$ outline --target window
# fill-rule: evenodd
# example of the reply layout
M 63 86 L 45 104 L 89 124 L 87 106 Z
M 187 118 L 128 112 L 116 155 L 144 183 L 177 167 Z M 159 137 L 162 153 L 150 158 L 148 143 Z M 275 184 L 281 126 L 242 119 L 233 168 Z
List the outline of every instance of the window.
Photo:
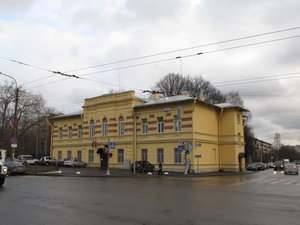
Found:
M 145 161 L 148 161 L 147 153 L 147 149 L 142 149 L 141 152 L 141 159 Z
M 174 151 L 174 162 L 177 163 L 182 163 L 182 158 L 181 151 L 178 150 L 178 148 L 175 148 Z
M 94 161 L 94 150 L 89 150 L 88 153 L 88 161 L 89 163 L 93 163 Z
M 70 159 L 72 158 L 72 152 L 71 151 L 67 151 L 67 158 Z
M 72 127 L 69 127 L 68 138 L 71 139 L 73 135 L 73 131 Z
M 62 151 L 58 151 L 58 160 L 62 159 Z
M 95 125 L 94 120 L 91 120 L 90 123 L 90 137 L 94 137 L 95 135 Z
M 181 131 L 181 117 L 180 119 L 177 115 L 175 116 L 174 117 L 174 125 L 175 131 Z
M 124 149 L 118 149 L 118 163 L 123 163 L 124 161 Z
M 63 139 L 63 129 L 61 128 L 59 128 L 59 139 Z
M 237 123 L 240 124 L 241 123 L 240 118 L 240 114 L 237 114 Z
M 163 117 L 159 117 L 157 118 L 158 120 L 158 133 L 163 133 L 164 131 L 164 121 Z
M 142 119 L 142 134 L 147 134 L 148 132 L 148 120 L 146 119 Z
M 241 142 L 241 135 L 242 134 L 238 133 L 238 142 Z
M 122 136 L 125 134 L 125 125 L 124 118 L 122 115 L 119 119 L 119 135 Z
M 77 158 L 78 160 L 82 160 L 82 151 L 77 151 Z
M 82 125 L 78 126 L 78 138 L 80 138 L 81 140 L 82 136 L 82 126 L 80 126 Z
M 103 136 L 107 136 L 108 134 L 108 122 L 106 118 L 104 118 L 103 121 Z
M 161 162 L 163 163 L 164 161 L 164 149 L 157 149 L 157 161 L 158 163 Z

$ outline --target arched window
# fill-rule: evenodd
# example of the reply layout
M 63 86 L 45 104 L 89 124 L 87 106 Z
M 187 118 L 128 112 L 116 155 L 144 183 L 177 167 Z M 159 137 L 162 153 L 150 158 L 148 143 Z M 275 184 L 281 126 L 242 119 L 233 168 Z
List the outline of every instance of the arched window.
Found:
M 95 135 L 95 125 L 94 120 L 91 120 L 90 123 L 90 137 L 94 137 Z
M 108 121 L 105 117 L 102 122 L 103 133 L 102 131 L 103 135 L 103 136 L 107 136 L 108 134 Z
M 122 116 L 120 117 L 119 118 L 119 135 L 122 136 L 125 134 L 125 124 L 124 117 Z

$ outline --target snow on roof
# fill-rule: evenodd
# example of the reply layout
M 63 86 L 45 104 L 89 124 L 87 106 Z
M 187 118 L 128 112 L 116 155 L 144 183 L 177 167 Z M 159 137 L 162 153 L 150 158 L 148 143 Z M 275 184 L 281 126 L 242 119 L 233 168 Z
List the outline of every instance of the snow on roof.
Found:
M 185 101 L 194 99 L 192 97 L 184 96 L 178 95 L 180 96 L 162 97 L 164 98 L 151 99 L 144 103 L 145 104 L 136 105 L 135 108 L 138 107 L 143 107 L 153 105 L 165 104 L 169 103 Z
M 215 104 L 215 106 L 222 108 L 236 108 L 244 111 L 248 111 L 248 110 L 244 108 L 233 104 L 227 103 L 221 103 L 219 104 Z
M 82 112 L 83 113 L 81 110 L 80 112 L 76 112 L 68 114 L 57 116 L 56 116 L 51 119 L 58 119 L 70 117 L 81 116 Z

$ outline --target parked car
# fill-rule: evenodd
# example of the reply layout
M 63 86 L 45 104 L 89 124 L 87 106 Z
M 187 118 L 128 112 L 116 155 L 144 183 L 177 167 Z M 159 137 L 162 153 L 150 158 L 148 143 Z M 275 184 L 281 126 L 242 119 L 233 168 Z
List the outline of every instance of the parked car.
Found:
M 266 168 L 265 164 L 261 162 L 257 162 L 257 164 L 256 162 L 258 170 L 265 170 Z
M 64 161 L 68 160 L 66 159 L 61 159 L 57 160 L 57 166 L 62 167 L 64 166 Z
M 153 172 L 155 168 L 155 166 L 149 162 L 147 161 L 136 161 L 135 163 L 136 169 L 135 167 L 136 171 L 141 172 Z M 133 173 L 134 170 L 134 164 L 132 163 L 130 168 Z
M 274 169 L 275 171 L 279 170 L 283 170 L 284 168 L 284 166 L 283 161 L 275 161 L 274 164 Z
M 14 174 L 25 174 L 26 172 L 26 168 L 22 163 L 22 162 L 16 159 L 13 161 L 7 161 L 3 164 L 8 168 L 8 173 L 9 175 Z
M 34 159 L 32 155 L 19 155 L 18 158 L 24 165 L 37 165 L 39 164 L 39 160 L 38 159 Z
M 284 168 L 284 174 L 294 174 L 298 175 L 298 170 L 299 170 L 297 165 L 293 163 L 288 163 L 290 164 L 286 164 Z
M 269 162 L 267 163 L 268 167 L 269 168 L 274 168 L 274 163 L 273 162 Z
M 249 165 L 248 163 L 247 170 L 254 171 L 258 171 L 258 165 L 255 163 L 250 163 Z
M 57 160 L 54 158 L 50 156 L 45 156 L 40 159 L 40 164 L 43 165 L 57 165 Z
M 86 167 L 87 165 L 88 164 L 84 162 L 75 158 L 70 159 L 66 160 L 65 160 L 63 164 L 64 166 L 69 167 Z

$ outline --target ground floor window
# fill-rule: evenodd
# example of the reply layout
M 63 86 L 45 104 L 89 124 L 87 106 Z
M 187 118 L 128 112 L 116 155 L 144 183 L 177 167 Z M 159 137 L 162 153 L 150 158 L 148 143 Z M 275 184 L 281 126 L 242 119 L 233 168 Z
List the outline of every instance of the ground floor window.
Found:
M 94 161 L 94 150 L 89 150 L 88 153 L 88 161 L 89 163 L 93 163 Z
M 124 161 L 124 149 L 118 149 L 118 163 L 123 163 Z
M 67 151 L 67 159 L 71 159 L 72 157 L 72 152 L 71 151 Z
M 82 151 L 77 151 L 77 158 L 78 160 L 82 160 Z
M 178 150 L 178 148 L 175 148 L 174 151 L 174 162 L 177 163 L 182 163 L 182 156 L 181 151 Z
M 161 162 L 162 164 L 164 161 L 164 149 L 157 149 L 157 163 Z
M 62 159 L 62 151 L 58 151 L 58 160 Z
M 148 153 L 147 149 L 142 149 L 141 152 L 141 159 L 144 161 L 148 161 Z

